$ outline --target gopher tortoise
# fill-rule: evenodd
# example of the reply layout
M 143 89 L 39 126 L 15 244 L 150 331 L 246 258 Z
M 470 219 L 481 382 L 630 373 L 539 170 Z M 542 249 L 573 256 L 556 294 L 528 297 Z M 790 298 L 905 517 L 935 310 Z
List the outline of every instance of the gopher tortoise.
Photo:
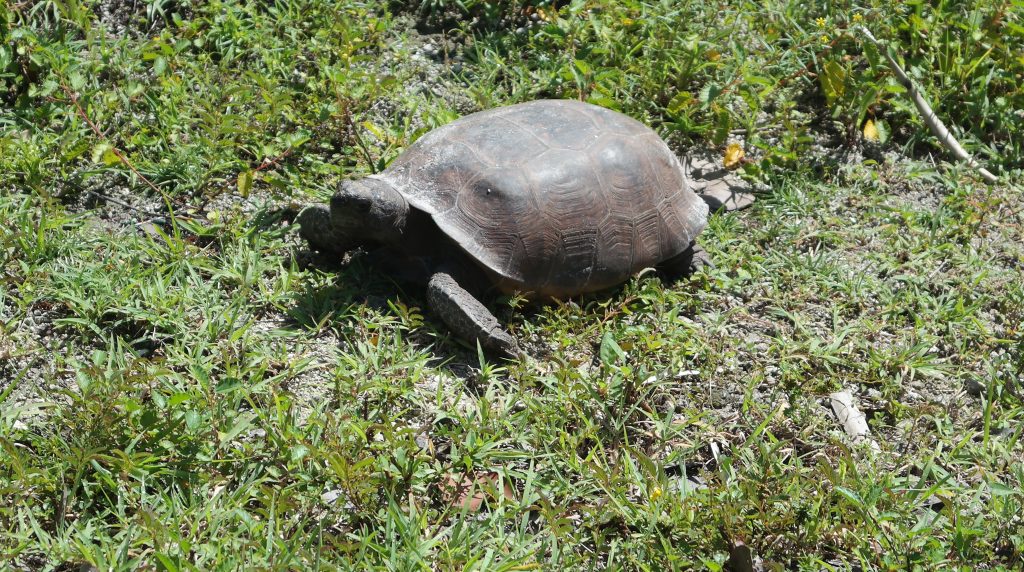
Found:
M 380 246 L 389 248 L 384 258 L 398 273 L 427 283 L 427 303 L 458 336 L 507 355 L 518 355 L 518 344 L 477 297 L 494 287 L 505 293 L 519 292 L 534 300 L 560 299 L 617 286 L 645 267 L 655 267 L 671 275 L 685 275 L 707 260 L 694 241 L 707 222 L 709 205 L 694 192 L 694 186 L 677 157 L 654 131 L 630 117 L 598 106 L 571 100 L 541 100 L 471 114 L 430 132 L 411 145 L 381 173 L 341 183 L 329 206 L 308 207 L 297 216 L 301 235 L 315 251 L 341 254 L 357 247 Z

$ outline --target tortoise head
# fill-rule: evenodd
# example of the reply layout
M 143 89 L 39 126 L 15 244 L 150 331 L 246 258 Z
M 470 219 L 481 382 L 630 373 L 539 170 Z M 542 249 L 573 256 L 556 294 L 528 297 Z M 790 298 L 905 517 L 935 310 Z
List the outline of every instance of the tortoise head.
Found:
M 345 180 L 340 183 L 336 192 L 330 202 L 331 222 L 337 235 L 347 237 L 357 244 L 377 243 L 386 244 L 397 244 L 402 238 L 410 208 L 405 198 L 386 181 L 376 178 L 364 178 L 355 180 Z

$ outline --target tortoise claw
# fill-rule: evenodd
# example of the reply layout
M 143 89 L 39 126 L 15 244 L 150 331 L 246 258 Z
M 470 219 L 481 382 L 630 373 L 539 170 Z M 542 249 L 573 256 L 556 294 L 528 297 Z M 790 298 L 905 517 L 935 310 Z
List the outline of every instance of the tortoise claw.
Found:
M 489 348 L 496 352 L 502 357 L 509 360 L 515 360 L 524 358 L 526 354 L 512 335 L 500 327 L 490 333 L 490 344 Z
M 698 245 L 694 245 L 691 249 L 691 258 L 687 270 L 687 274 L 691 275 L 703 270 L 709 270 L 715 268 L 715 265 L 707 251 Z

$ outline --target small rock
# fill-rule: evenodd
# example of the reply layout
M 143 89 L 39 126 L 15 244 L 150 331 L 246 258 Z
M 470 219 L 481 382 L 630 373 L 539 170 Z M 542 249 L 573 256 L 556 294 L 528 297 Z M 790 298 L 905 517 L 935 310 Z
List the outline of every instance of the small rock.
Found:
M 327 491 L 321 495 L 321 500 L 326 504 L 333 504 L 343 495 L 343 491 L 339 489 Z
M 977 397 L 986 393 L 986 386 L 977 379 L 972 376 L 964 381 L 963 385 L 966 392 L 970 395 Z
M 158 226 L 150 222 L 139 223 L 138 227 L 142 232 L 152 238 L 157 239 L 161 238 L 161 233 Z
M 414 436 L 414 440 L 416 444 L 421 450 L 429 452 L 433 450 L 433 445 L 428 435 L 422 432 L 418 433 Z
M 725 564 L 725 569 L 734 572 L 754 572 L 755 566 L 751 548 L 741 541 L 737 540 L 733 542 L 729 558 Z

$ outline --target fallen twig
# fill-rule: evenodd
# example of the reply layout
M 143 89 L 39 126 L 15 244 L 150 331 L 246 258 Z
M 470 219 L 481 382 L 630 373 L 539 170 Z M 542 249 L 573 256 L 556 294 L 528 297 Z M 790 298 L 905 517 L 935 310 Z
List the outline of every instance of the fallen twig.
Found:
M 107 141 L 106 135 L 89 116 L 80 102 L 78 93 L 62 83 L 61 87 L 72 103 L 75 107 L 78 114 L 86 123 L 100 140 Z M 164 197 L 164 193 L 153 183 L 141 173 L 127 157 L 115 146 L 111 145 L 110 149 L 118 159 L 121 162 L 126 166 L 148 186 L 160 195 Z
M 273 158 L 264 158 L 260 165 L 251 170 L 254 172 L 258 172 L 272 166 L 276 166 L 280 161 L 290 156 L 294 149 L 292 148 L 287 148 L 284 152 Z
M 120 206 L 137 212 L 147 216 L 158 216 L 158 213 L 152 212 L 142 208 L 134 206 L 113 197 L 94 190 L 85 189 L 85 192 L 105 201 L 116 204 Z
M 859 25 L 856 28 L 877 47 L 886 59 L 897 80 L 908 92 L 912 100 L 921 114 L 924 121 L 929 127 L 931 131 L 940 142 L 959 159 L 976 169 L 989 184 L 995 184 L 999 178 L 980 164 L 964 149 L 934 112 L 931 107 L 906 73 L 888 51 L 885 45 L 874 37 L 868 29 Z

